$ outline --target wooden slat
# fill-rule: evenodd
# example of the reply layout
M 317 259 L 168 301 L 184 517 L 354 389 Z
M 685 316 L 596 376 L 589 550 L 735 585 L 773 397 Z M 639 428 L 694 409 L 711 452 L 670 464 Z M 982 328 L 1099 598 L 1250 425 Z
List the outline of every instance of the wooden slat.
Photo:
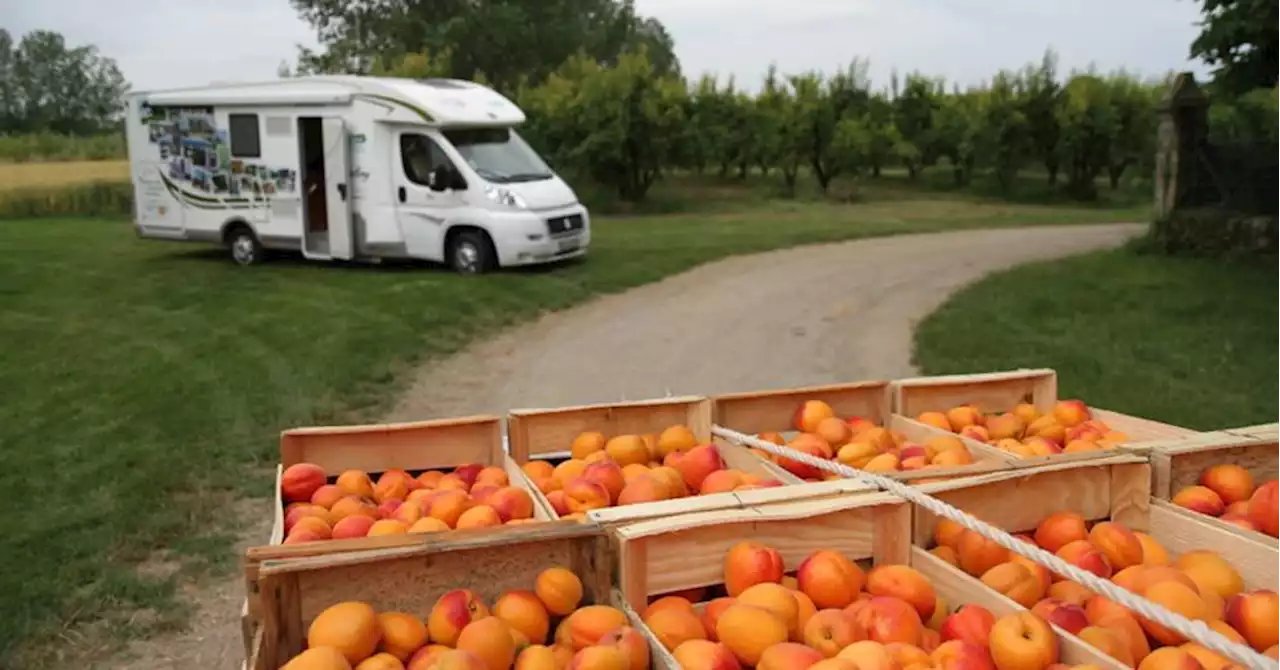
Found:
M 976 405 L 982 412 L 1007 412 L 1020 403 L 1032 403 L 1042 412 L 1050 411 L 1057 402 L 1057 373 L 1049 368 L 975 374 L 922 377 L 897 380 L 891 383 L 892 412 L 914 418 L 926 411 L 944 411 L 952 407 L 968 404 Z
M 840 418 L 863 417 L 881 425 L 887 420 L 889 413 L 888 381 L 865 381 L 861 382 L 728 394 L 713 397 L 713 420 L 716 424 L 751 434 L 792 431 L 794 413 L 805 401 L 818 400 L 829 404 Z
M 1201 515 L 1189 512 L 1164 501 L 1153 500 L 1150 509 L 1150 534 L 1165 547 L 1172 556 L 1194 550 L 1208 549 L 1217 553 L 1240 573 L 1248 589 L 1280 590 L 1280 579 L 1276 570 L 1280 555 L 1275 546 L 1239 535 Z
M 689 427 L 700 442 L 711 441 L 711 405 L 709 399 L 699 396 L 689 396 L 630 402 L 579 406 L 554 409 L 526 409 L 510 410 L 507 419 L 508 435 L 511 454 L 520 463 L 532 456 L 566 451 L 576 436 L 583 432 L 596 431 L 611 437 L 626 434 L 658 434 L 667 427 L 681 424 Z
M 1089 406 L 1093 418 L 1103 422 L 1114 431 L 1125 433 L 1129 440 L 1124 443 L 1125 448 L 1141 448 L 1148 442 L 1181 438 L 1199 435 L 1198 431 L 1105 409 Z
M 1154 469 L 1153 495 L 1168 501 L 1182 488 L 1197 484 L 1203 471 L 1213 465 L 1228 463 L 1241 466 L 1250 472 L 1256 484 L 1277 478 L 1280 461 L 1280 442 L 1240 436 L 1223 432 L 1204 434 L 1187 439 L 1158 442 L 1151 445 L 1151 457 Z
M 502 455 L 501 418 L 494 416 L 476 416 L 463 418 L 403 423 L 298 428 L 285 431 L 281 434 L 280 457 L 283 467 L 303 462 L 315 463 L 333 476 L 350 468 L 375 473 L 395 469 L 415 470 L 451 467 L 469 463 L 498 464 Z

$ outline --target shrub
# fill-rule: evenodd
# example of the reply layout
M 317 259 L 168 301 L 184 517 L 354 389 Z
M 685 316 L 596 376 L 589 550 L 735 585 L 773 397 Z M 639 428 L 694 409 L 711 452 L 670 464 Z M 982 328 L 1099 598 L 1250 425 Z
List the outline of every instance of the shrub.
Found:
M 1248 214 L 1215 208 L 1204 208 L 1177 211 L 1153 223 L 1146 240 L 1139 244 L 1141 248 L 1165 253 L 1214 256 L 1234 256 L 1256 254 L 1275 254 L 1277 250 L 1277 217 L 1273 215 Z

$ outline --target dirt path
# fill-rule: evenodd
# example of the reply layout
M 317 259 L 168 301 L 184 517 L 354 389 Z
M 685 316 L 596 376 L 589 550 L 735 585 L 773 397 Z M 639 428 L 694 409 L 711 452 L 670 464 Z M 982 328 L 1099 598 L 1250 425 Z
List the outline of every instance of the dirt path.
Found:
M 727 259 L 568 311 L 553 314 L 475 346 L 447 360 L 424 366 L 389 418 L 401 420 L 502 411 L 511 408 L 556 406 L 684 394 L 705 394 L 911 375 L 912 327 L 959 288 L 991 272 L 1029 262 L 1115 246 L 1143 230 L 1138 224 L 995 230 L 891 237 L 793 249 Z
M 666 394 L 702 394 L 911 375 L 912 326 L 959 288 L 988 273 L 1019 264 L 1115 246 L 1143 230 L 1138 224 L 1000 230 L 903 236 L 787 250 L 720 261 L 665 280 L 546 317 L 479 344 L 455 356 L 423 367 L 387 419 L 402 420 L 503 411 L 508 408 L 550 406 L 654 397 Z M 101 667 L 234 669 L 243 661 L 239 622 L 242 586 L 235 578 L 188 593 L 197 609 L 189 632 L 134 643 L 126 654 Z

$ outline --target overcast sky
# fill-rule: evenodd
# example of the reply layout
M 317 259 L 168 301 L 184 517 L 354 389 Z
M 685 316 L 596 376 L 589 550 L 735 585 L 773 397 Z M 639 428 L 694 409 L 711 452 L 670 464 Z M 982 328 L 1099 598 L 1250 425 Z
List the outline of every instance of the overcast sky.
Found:
M 1198 3 L 1193 0 L 636 0 L 640 12 L 659 18 L 672 34 L 685 73 L 712 71 L 754 84 L 773 60 L 783 72 L 832 68 L 858 55 L 870 59 L 873 82 L 886 83 L 890 71 L 918 69 L 964 83 L 977 83 L 1000 68 L 1014 68 L 1038 58 L 1049 45 L 1059 52 L 1063 70 L 1094 65 L 1104 71 L 1122 67 L 1155 77 L 1169 70 L 1205 70 L 1187 59 L 1188 46 L 1195 35 Z M 296 44 L 315 46 L 314 34 L 285 0 L 0 0 L 0 25 L 16 37 L 38 27 L 62 32 L 72 44 L 92 43 L 117 62 L 136 90 L 198 85 L 221 79 L 249 80 L 273 78 L 281 60 L 294 61 Z

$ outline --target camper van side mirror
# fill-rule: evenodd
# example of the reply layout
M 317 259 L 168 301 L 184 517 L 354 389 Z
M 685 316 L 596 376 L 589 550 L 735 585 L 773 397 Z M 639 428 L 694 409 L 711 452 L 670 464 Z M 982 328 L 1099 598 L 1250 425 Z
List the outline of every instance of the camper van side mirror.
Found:
M 441 165 L 434 168 L 430 174 L 428 187 L 432 190 L 438 192 L 442 192 L 448 189 L 451 185 L 453 181 L 452 172 L 447 166 Z

